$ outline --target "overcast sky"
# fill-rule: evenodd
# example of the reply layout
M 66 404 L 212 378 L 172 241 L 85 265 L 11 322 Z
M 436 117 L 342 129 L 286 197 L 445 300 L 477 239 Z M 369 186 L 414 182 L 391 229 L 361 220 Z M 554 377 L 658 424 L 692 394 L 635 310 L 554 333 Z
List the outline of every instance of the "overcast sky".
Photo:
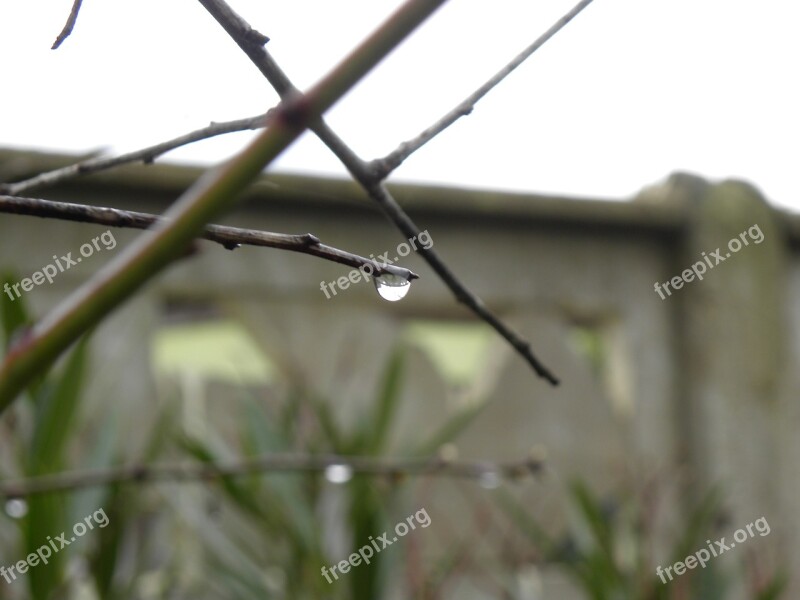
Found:
M 605 198 L 625 198 L 676 170 L 687 170 L 715 179 L 734 177 L 750 180 L 776 204 L 800 210 L 799 146 L 800 134 L 798 69 L 800 5 L 784 0 L 597 0 L 485 99 L 475 111 L 409 159 L 392 179 Z M 74 34 L 56 52 L 49 49 L 67 17 L 73 0 L 0 1 L 0 145 L 79 152 L 101 149 L 117 152 L 149 145 L 216 121 L 257 115 L 276 102 L 276 95 L 249 61 L 195 0 L 85 0 Z M 424 128 L 466 96 L 568 10 L 578 0 L 452 0 L 329 113 L 329 123 L 365 160 L 381 156 Z M 298 87 L 308 88 L 401 2 L 395 0 L 230 0 L 231 6 L 270 38 L 269 49 Z M 306 135 L 283 155 L 274 169 L 346 176 L 338 161 L 314 137 Z M 246 132 L 206 142 L 169 154 L 168 159 L 208 164 L 229 157 L 253 135 Z

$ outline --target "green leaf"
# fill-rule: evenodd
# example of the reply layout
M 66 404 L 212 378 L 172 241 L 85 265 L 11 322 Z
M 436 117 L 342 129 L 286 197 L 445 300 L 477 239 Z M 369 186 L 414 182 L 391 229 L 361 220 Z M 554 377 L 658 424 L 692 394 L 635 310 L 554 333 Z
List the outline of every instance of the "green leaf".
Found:
M 353 536 L 351 552 L 356 552 L 359 547 L 365 544 L 371 535 L 376 535 L 385 529 L 386 522 L 385 513 L 385 500 L 378 492 L 373 481 L 369 477 L 355 476 L 349 486 L 350 506 L 350 522 Z M 384 570 L 383 566 L 389 556 L 376 552 L 368 568 L 361 568 L 352 570 L 349 581 L 353 598 L 382 598 L 382 579 L 384 575 Z
M 787 572 L 781 571 L 774 576 L 764 589 L 758 592 L 754 600 L 777 600 L 784 594 L 789 583 L 789 578 Z
M 300 502 L 299 498 L 287 499 L 285 494 L 272 492 L 265 490 L 261 495 L 256 495 L 236 478 L 231 476 L 225 476 L 218 478 L 222 488 L 235 506 L 245 513 L 257 519 L 260 524 L 272 533 L 279 532 L 285 534 L 296 546 L 305 548 L 307 541 L 298 527 L 293 517 L 292 502 Z M 180 442 L 183 447 L 198 460 L 210 465 L 218 464 L 219 460 L 208 444 L 196 438 L 182 437 Z
M 4 346 L 7 351 L 10 343 L 14 338 L 14 334 L 21 328 L 32 325 L 32 319 L 28 313 L 24 302 L 22 298 L 11 300 L 4 295 L 0 301 L 0 318 L 4 335 Z M 16 283 L 19 279 L 16 274 L 10 271 L 6 271 L 0 277 L 0 289 L 6 285 Z
M 2 328 L 4 343 L 4 348 L 7 352 L 14 341 L 28 328 L 32 326 L 34 319 L 28 310 L 23 298 L 11 300 L 4 296 L 0 301 L 0 323 Z M 42 374 L 33 378 L 28 390 L 31 396 L 41 393 L 45 378 Z M 20 280 L 18 275 L 8 270 L 0 278 L 0 288 L 7 283 L 12 284 Z
M 614 546 L 614 533 L 608 520 L 603 513 L 599 499 L 593 496 L 591 492 L 584 483 L 579 481 L 572 484 L 571 490 L 574 501 L 600 550 L 607 556 L 613 556 Z
M 392 418 L 395 413 L 400 396 L 402 379 L 404 371 L 404 355 L 401 350 L 396 350 L 390 359 L 383 376 L 372 422 L 366 424 L 364 453 L 370 455 L 377 455 L 386 447 L 392 422 Z
M 45 493 L 34 495 L 28 498 L 28 511 L 23 527 L 25 540 L 26 556 L 42 548 L 42 555 L 46 552 L 45 547 L 50 547 L 51 553 L 47 564 L 40 564 L 29 570 L 28 581 L 32 600 L 49 600 L 64 580 L 64 568 L 69 548 L 54 552 L 48 538 L 52 539 L 58 549 L 61 543 L 54 540 L 64 532 L 68 541 L 72 534 L 66 523 L 66 509 L 67 493 Z
M 73 435 L 73 423 L 80 403 L 82 386 L 86 370 L 88 340 L 88 336 L 81 340 L 69 358 L 65 367 L 53 389 L 37 398 L 37 410 L 35 427 L 31 444 L 29 471 L 29 475 L 38 475 L 57 470 L 64 455 L 66 441 Z
M 721 503 L 722 494 L 719 488 L 712 488 L 701 499 L 698 505 L 690 513 L 682 536 L 673 549 L 673 562 L 679 561 L 695 551 L 697 547 L 701 545 L 706 536 L 705 534 L 711 526 L 715 517 L 718 513 Z
M 271 452 L 285 451 L 291 446 L 284 432 L 272 424 L 269 417 L 261 406 L 252 398 L 243 398 L 244 412 L 242 421 L 241 436 L 242 446 L 250 456 L 265 454 Z
M 303 478 L 297 475 L 277 474 L 267 479 L 263 473 L 256 473 L 249 478 L 247 489 L 253 494 L 267 494 L 276 500 L 280 500 L 297 535 L 302 536 L 304 545 L 311 548 L 314 544 L 315 532 L 313 527 L 314 517 L 313 508 L 305 498 L 305 491 L 302 486 Z M 251 456 L 291 450 L 291 441 L 287 436 L 294 424 L 289 425 L 282 430 L 276 426 L 263 408 L 252 397 L 243 399 L 245 410 L 241 429 L 242 445 Z M 279 423 L 283 420 L 275 419 Z
M 147 437 L 147 441 L 144 445 L 141 454 L 140 462 L 144 463 L 148 463 L 162 455 L 167 445 L 174 437 L 176 427 L 177 413 L 179 412 L 180 402 L 176 396 L 175 398 L 166 398 L 163 404 L 164 407 L 156 418 L 156 422 L 150 431 Z
M 486 404 L 479 404 L 462 410 L 451 418 L 440 427 L 426 440 L 420 444 L 412 451 L 412 455 L 421 456 L 427 456 L 435 454 L 442 445 L 452 441 L 465 430 L 484 409 Z
M 101 598 L 108 598 L 117 596 L 112 591 L 113 580 L 117 564 L 125 537 L 126 525 L 132 522 L 131 514 L 131 489 L 123 490 L 120 485 L 114 485 L 106 499 L 103 510 L 108 518 L 108 524 L 96 532 L 97 542 L 89 559 L 91 567 L 90 571 Z
M 334 453 L 341 454 L 349 454 L 349 444 L 344 433 L 341 430 L 334 417 L 329 404 L 324 400 L 315 398 L 311 398 L 310 403 L 313 409 L 321 430 L 324 439 L 332 449 Z
M 499 504 L 508 513 L 510 517 L 523 533 L 527 535 L 541 550 L 546 560 L 552 560 L 558 558 L 558 550 L 556 542 L 536 520 L 535 518 L 527 512 L 520 501 L 516 498 L 506 489 L 501 488 L 496 490 Z
M 600 500 L 594 496 L 586 485 L 581 482 L 574 482 L 571 487 L 571 493 L 575 504 L 592 538 L 593 546 L 584 550 L 584 554 L 580 564 L 576 565 L 575 573 L 587 584 L 587 588 L 594 590 L 606 590 L 605 594 L 612 593 L 618 593 L 624 582 L 624 575 L 618 567 L 615 558 L 615 534 L 611 520 L 605 515 Z M 605 597 L 602 593 L 598 598 Z
M 73 352 L 55 384 L 43 386 L 35 396 L 36 408 L 34 428 L 27 459 L 27 475 L 34 476 L 58 471 L 62 465 L 66 442 L 74 433 L 72 425 L 78 408 L 86 364 L 87 342 L 86 336 Z M 24 523 L 26 554 L 33 553 L 39 548 L 48 544 L 48 537 L 54 539 L 63 532 L 70 538 L 68 518 L 70 512 L 67 505 L 70 498 L 67 493 L 47 493 L 32 496 L 28 501 L 28 513 Z M 29 582 L 32 598 L 47 600 L 64 582 L 63 567 L 69 553 L 69 547 L 51 555 L 47 565 L 40 564 L 29 572 Z

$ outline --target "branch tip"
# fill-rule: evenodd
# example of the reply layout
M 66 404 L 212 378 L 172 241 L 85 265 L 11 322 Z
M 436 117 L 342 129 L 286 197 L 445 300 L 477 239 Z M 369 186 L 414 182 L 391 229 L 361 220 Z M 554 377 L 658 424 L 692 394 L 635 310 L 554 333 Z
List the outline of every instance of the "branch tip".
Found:
M 247 33 L 246 36 L 249 42 L 253 43 L 255 45 L 262 47 L 266 45 L 270 41 L 269 37 L 252 28 L 250 28 Z
M 67 38 L 71 34 L 76 23 L 81 6 L 83 0 L 75 0 L 67 20 L 62 30 L 51 47 L 52 50 L 56 50 Z

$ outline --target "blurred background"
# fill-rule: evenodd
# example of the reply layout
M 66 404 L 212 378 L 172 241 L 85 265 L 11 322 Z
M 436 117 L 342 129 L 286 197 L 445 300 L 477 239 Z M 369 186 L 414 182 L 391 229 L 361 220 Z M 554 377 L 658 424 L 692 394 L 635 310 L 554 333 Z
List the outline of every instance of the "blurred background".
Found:
M 363 475 L 341 465 L 319 471 L 273 472 L 201 482 L 115 483 L 26 496 L 5 493 L 0 518 L 0 567 L 9 568 L 101 508 L 109 520 L 17 578 L 0 580 L 0 599 L 106 598 L 491 599 L 767 600 L 800 594 L 800 545 L 797 377 L 800 220 L 794 213 L 800 193 L 792 168 L 798 129 L 798 89 L 789 75 L 800 43 L 793 31 L 797 8 L 772 0 L 766 3 L 597 1 L 457 124 L 410 158 L 392 177 L 391 190 L 461 280 L 525 338 L 562 384 L 551 388 L 486 325 L 461 306 L 419 256 L 397 257 L 403 239 L 316 138 L 305 134 L 255 186 L 223 223 L 252 229 L 317 235 L 323 242 L 366 256 L 387 255 L 421 275 L 401 302 L 386 302 L 366 280 L 326 297 L 320 286 L 349 274 L 349 268 L 300 254 L 246 246 L 231 251 L 206 241 L 117 311 L 0 416 L 0 483 L 56 473 L 132 465 L 227 463 L 283 453 L 484 463 L 479 477 Z M 17 181 L 100 152 L 111 154 L 145 147 L 217 121 L 253 116 L 278 102 L 273 91 L 198 3 L 86 2 L 73 35 L 55 52 L 49 50 L 72 2 L 0 5 L 0 71 L 13 93 L 3 94 L 0 121 L 0 182 Z M 570 8 L 570 2 L 449 3 L 329 113 L 329 123 L 366 160 L 385 154 L 453 107 Z M 232 6 L 271 39 L 267 47 L 299 87 L 309 87 L 401 2 L 269 3 L 241 0 Z M 237 133 L 185 147 L 153 165 L 128 166 L 24 193 L 37 197 L 160 214 L 210 166 L 238 151 L 253 133 Z M 13 284 L 104 233 L 108 227 L 2 213 L 0 222 L 0 284 Z M 0 297 L 3 350 L 130 244 L 138 232 L 113 229 L 116 244 L 16 298 Z M 431 520 L 330 584 L 321 573 L 423 509 Z M 659 573 L 724 537 L 731 550 L 666 582 Z M 529 460 L 545 465 L 534 473 L 498 470 L 499 463 Z M 700 260 L 710 265 L 702 280 L 673 283 Z M 740 538 L 759 518 L 770 527 Z M 756 226 L 764 239 L 741 238 Z
M 488 328 L 457 304 L 431 270 L 414 255 L 399 262 L 422 275 L 401 302 L 385 302 L 369 281 L 353 284 L 327 299 L 320 286 L 349 273 L 349 268 L 300 254 L 247 246 L 231 251 L 206 241 L 112 316 L 40 386 L 2 415 L 2 469 L 6 478 L 93 467 L 178 461 L 229 461 L 276 452 L 487 461 L 486 473 L 476 479 L 360 476 L 341 468 L 319 473 L 276 473 L 205 483 L 132 483 L 9 499 L 0 526 L 0 564 L 8 565 L 97 508 L 104 508 L 111 523 L 61 552 L 61 564 L 29 570 L 28 579 L 47 578 L 35 595 L 22 581 L 0 586 L 1 598 L 49 597 L 50 589 L 66 589 L 67 598 L 774 598 L 795 568 L 798 541 L 796 404 L 798 319 L 795 260 L 800 221 L 770 206 L 753 186 L 736 180 L 714 183 L 679 172 L 622 203 L 400 184 L 392 191 L 467 285 L 523 335 L 563 383 L 553 389 Z M 327 243 L 365 255 L 395 254 L 404 241 L 349 181 L 274 174 L 264 176 L 225 223 L 258 229 L 314 233 Z M 45 190 L 51 198 L 160 213 L 202 170 L 159 164 L 133 166 L 73 180 Z M 0 244 L 8 281 L 15 282 L 107 230 L 101 226 L 10 215 L 0 219 Z M 13 302 L 2 298 L 7 343 L 21 322 L 45 313 L 128 244 L 137 233 L 116 228 L 117 249 L 97 253 Z M 432 522 L 330 584 L 319 573 L 423 508 Z M 707 564 L 663 584 L 655 572 L 764 517 L 770 527 Z M 719 265 L 662 299 L 654 284 L 666 282 L 755 226 L 761 233 Z M 0 170 L 21 177 L 70 162 L 76 157 L 6 151 L 0 157 Z M 504 477 L 492 464 L 529 458 L 547 461 L 537 476 Z

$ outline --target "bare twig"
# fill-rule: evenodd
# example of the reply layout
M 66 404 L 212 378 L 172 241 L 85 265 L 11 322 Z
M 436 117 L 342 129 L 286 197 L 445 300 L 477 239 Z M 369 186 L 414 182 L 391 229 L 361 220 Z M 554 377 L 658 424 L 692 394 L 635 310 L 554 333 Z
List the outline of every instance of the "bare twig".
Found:
M 369 271 L 377 275 L 388 273 L 410 280 L 418 278 L 417 274 L 408 269 L 394 265 L 384 265 L 373 260 L 322 243 L 317 237 L 310 233 L 294 235 L 210 224 L 206 226 L 201 238 L 218 243 L 231 251 L 241 245 L 267 247 L 303 253 L 355 268 L 370 267 Z M 147 229 L 162 218 L 152 214 L 105 207 L 99 207 L 33 198 L 24 198 L 0 195 L 0 212 L 97 224 L 115 227 L 139 229 Z
M 409 239 L 419 235 L 421 231 L 400 206 L 381 182 L 386 176 L 372 165 L 359 158 L 320 117 L 308 126 L 340 160 L 373 200 L 379 205 L 387 216 Z M 498 318 L 457 278 L 432 247 L 418 247 L 417 250 L 445 283 L 457 299 L 490 325 L 528 362 L 537 374 L 554 385 L 558 385 L 558 380 L 538 359 L 533 353 L 528 342 L 519 336 Z M 224 0 L 198 0 L 220 24 L 283 98 L 291 98 L 298 91 L 264 47 L 252 41 L 254 29 L 240 16 L 232 10 Z
M 533 457 L 518 461 L 499 463 L 483 461 L 450 461 L 439 458 L 385 459 L 380 458 L 325 455 L 271 454 L 225 464 L 187 463 L 174 463 L 143 465 L 131 465 L 101 469 L 61 473 L 0 482 L 0 498 L 19 498 L 47 492 L 65 491 L 125 482 L 133 483 L 207 481 L 262 473 L 301 472 L 323 472 L 329 467 L 339 465 L 350 468 L 352 473 L 396 479 L 408 476 L 441 476 L 485 480 L 494 487 L 500 478 L 515 480 L 541 472 L 543 464 L 539 458 Z
M 559 381 L 555 376 L 534 354 L 528 341 L 521 337 L 488 309 L 480 298 L 466 288 L 447 265 L 431 249 L 419 246 L 417 250 L 436 272 L 458 300 L 488 324 L 512 346 L 528 363 L 538 375 L 553 385 L 558 385 Z M 419 228 L 395 201 L 383 183 L 371 183 L 367 189 L 370 195 L 403 233 L 409 237 L 418 236 Z
M 223 122 L 212 123 L 208 126 L 148 147 L 114 157 L 94 158 L 39 174 L 26 180 L 10 183 L 0 183 L 0 193 L 11 195 L 17 195 L 24 191 L 45 185 L 50 185 L 79 175 L 92 173 L 129 163 L 140 162 L 147 164 L 151 163 L 158 157 L 165 153 L 185 145 L 220 135 L 241 131 L 258 129 L 264 127 L 269 112 L 264 114 L 253 117 Z
M 72 32 L 78 17 L 82 2 L 82 0 L 74 0 L 74 2 L 67 20 L 62 30 L 56 39 L 51 49 L 55 50 L 61 45 Z
M 412 154 L 462 117 L 470 114 L 479 100 L 480 100 L 549 40 L 590 4 L 594 0 L 582 0 L 556 22 L 530 45 L 526 48 L 499 71 L 438 121 L 423 131 L 413 139 L 403 142 L 393 151 L 383 158 L 377 159 L 371 163 L 380 178 L 385 178 L 405 161 Z

